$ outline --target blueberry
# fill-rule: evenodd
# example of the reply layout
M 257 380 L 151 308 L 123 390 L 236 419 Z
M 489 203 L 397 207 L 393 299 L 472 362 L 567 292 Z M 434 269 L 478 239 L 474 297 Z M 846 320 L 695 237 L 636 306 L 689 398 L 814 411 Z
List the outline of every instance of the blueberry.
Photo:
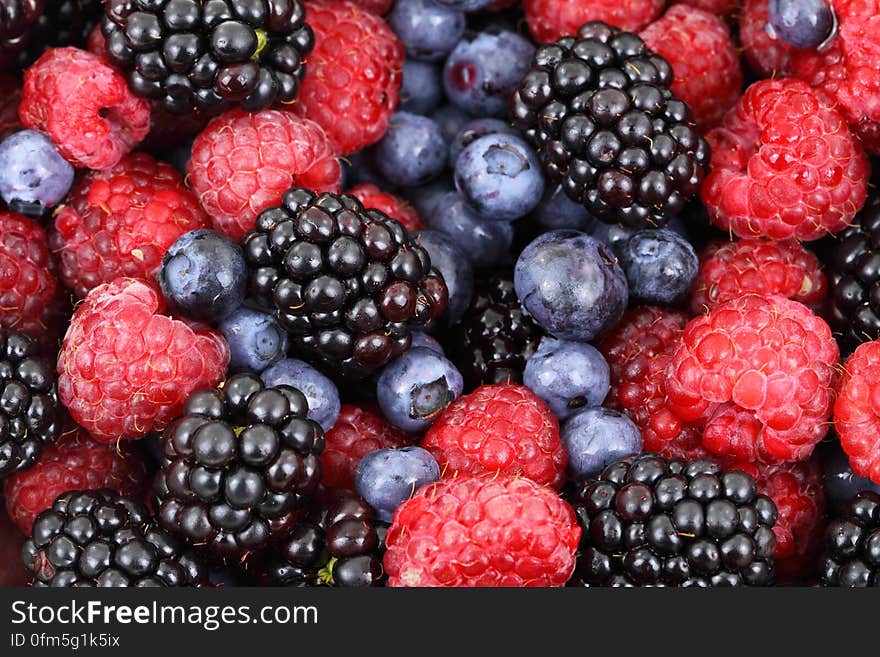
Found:
M 74 169 L 58 152 L 53 142 L 44 134 L 30 130 L 22 130 L 11 135 L 0 143 L 0 196 L 12 210 L 31 216 L 40 216 L 63 200 L 71 188 L 74 178 Z
M 590 235 L 603 242 L 619 257 L 621 248 L 631 236 L 640 230 L 639 228 L 630 227 L 620 224 L 609 224 L 596 221 L 587 231 Z M 687 230 L 684 222 L 680 217 L 676 216 L 671 218 L 664 227 L 665 230 L 672 231 L 687 240 L 688 236 Z
M 880 484 L 874 483 L 869 479 L 860 477 L 854 474 L 850 465 L 848 457 L 837 442 L 826 448 L 822 453 L 822 458 L 824 473 L 825 490 L 829 501 L 832 505 L 839 505 L 845 502 L 862 490 L 872 490 L 880 494 Z
M 470 115 L 453 105 L 443 105 L 433 112 L 430 116 L 441 128 L 447 143 L 450 143 L 465 125 L 473 119 Z
M 428 114 L 438 107 L 443 100 L 443 94 L 440 68 L 434 65 L 414 60 L 406 60 L 403 64 L 403 79 L 400 94 L 400 109 L 411 113 L 424 115 Z
M 543 329 L 560 339 L 588 342 L 620 319 L 627 305 L 628 294 L 625 276 L 609 248 L 597 240 L 580 232 L 569 230 L 559 230 L 546 233 L 533 241 L 522 252 L 515 266 L 514 279 L 515 289 L 525 309 Z
M 388 24 L 404 45 L 408 57 L 427 62 L 439 62 L 453 49 L 463 36 L 466 25 L 466 18 L 462 12 L 429 0 L 397 0 L 393 9 L 387 18 Z
M 642 449 L 642 439 L 638 427 L 625 415 L 614 410 L 601 407 L 586 408 L 571 417 L 562 425 L 560 434 L 563 445 L 568 455 L 568 470 L 570 478 L 576 481 L 597 476 L 607 466 L 628 455 L 640 453 Z
M 377 401 L 383 413 L 391 424 L 407 432 L 420 433 L 426 431 L 448 405 L 461 394 L 463 387 L 462 376 L 451 362 L 442 355 L 431 349 L 422 346 L 410 349 L 387 365 L 379 375 L 377 383 Z
M 474 277 L 473 268 L 470 261 L 459 246 L 447 234 L 434 230 L 419 230 L 414 233 L 417 240 L 428 252 L 432 265 L 440 271 L 444 278 L 448 289 L 449 299 L 445 317 L 450 325 L 457 323 L 461 318 L 469 305 L 473 294 L 474 284 Z
M 285 357 L 288 346 L 288 335 L 279 325 L 272 315 L 243 306 L 219 323 L 219 328 L 226 338 L 231 354 L 229 368 L 230 372 L 250 371 L 258 373 Z
M 506 116 L 509 100 L 516 87 L 528 71 L 535 50 L 529 41 L 512 31 L 500 29 L 492 29 L 484 32 L 466 34 L 447 58 L 444 68 L 443 81 L 447 97 L 452 103 L 474 116 L 485 117 L 491 116 L 501 118 Z
M 247 274 L 246 265 L 241 247 L 227 238 L 209 230 L 199 229 L 182 234 L 171 246 L 165 254 L 157 277 L 163 294 L 172 307 L 181 314 L 192 319 L 203 321 L 217 321 L 229 315 L 242 305 L 247 285 Z
M 486 219 L 501 221 L 511 221 L 526 215 L 538 205 L 544 192 L 544 178 L 540 164 L 534 151 L 520 137 L 504 134 L 494 134 L 477 139 L 462 151 L 455 164 L 455 186 L 479 215 Z
M 426 216 L 426 222 L 429 228 L 442 232 L 450 237 L 460 248 L 475 267 L 488 267 L 501 263 L 509 254 L 513 239 L 513 228 L 509 223 L 487 221 L 478 216 L 458 192 L 452 191 L 443 196 L 437 204 L 432 213 Z
M 600 352 L 589 344 L 557 340 L 550 337 L 543 337 L 537 351 L 526 361 L 523 383 L 548 404 L 552 412 L 562 421 L 585 407 L 601 405 L 610 389 L 610 373 L 609 366 Z
M 386 522 L 391 522 L 394 512 L 400 504 L 407 500 L 422 486 L 438 480 L 440 476 L 439 465 L 428 451 L 419 447 L 412 446 L 395 449 L 382 449 L 371 452 L 362 458 L 358 465 L 355 480 L 356 489 L 361 496 L 377 513 L 379 520 Z
M 803 49 L 814 48 L 818 46 L 830 36 L 835 27 L 835 20 L 832 9 L 822 0 L 769 0 L 769 21 L 766 27 L 769 35 L 780 40 L 793 47 Z
M 567 228 L 589 232 L 595 221 L 584 206 L 571 200 L 559 185 L 552 186 L 548 185 L 541 201 L 535 209 L 533 215 L 537 223 L 546 230 L 551 230 Z
M 411 335 L 411 349 L 421 347 L 429 349 L 434 351 L 441 356 L 445 356 L 444 350 L 440 343 L 433 337 L 428 334 L 421 331 L 414 331 Z
M 455 164 L 461 152 L 469 145 L 479 138 L 498 133 L 505 134 L 517 134 L 516 130 L 507 123 L 499 119 L 491 118 L 483 118 L 470 121 L 462 127 L 451 141 L 449 158 L 450 166 L 454 168 Z
M 373 158 L 379 172 L 386 178 L 395 184 L 403 186 L 414 186 L 424 184 L 440 175 L 445 168 L 448 155 L 448 144 L 439 125 L 430 118 L 406 112 L 398 112 L 391 118 L 388 130 L 385 135 L 376 145 L 373 150 Z
M 424 185 L 402 189 L 400 193 L 408 202 L 423 217 L 427 217 L 431 215 L 440 199 L 451 190 L 455 186 L 450 175 L 444 175 L 439 178 Z
M 364 183 L 370 183 L 379 186 L 382 190 L 392 192 L 397 188 L 381 174 L 376 166 L 371 149 L 364 149 L 342 159 L 343 164 L 342 171 L 345 189 Z
M 308 417 L 319 424 L 324 431 L 328 431 L 335 423 L 340 411 L 340 401 L 339 392 L 335 384 L 327 377 L 310 365 L 302 361 L 294 359 L 283 359 L 264 370 L 261 374 L 262 381 L 268 387 L 286 385 L 296 388 L 304 394 L 308 403 Z
M 463 12 L 471 12 L 480 10 L 486 8 L 496 0 L 432 0 L 437 3 L 437 4 Z
M 620 264 L 626 276 L 631 298 L 635 301 L 651 304 L 677 304 L 687 295 L 696 276 L 699 265 L 698 256 L 689 242 L 674 232 L 664 229 L 647 229 L 635 233 L 619 248 L 618 255 Z

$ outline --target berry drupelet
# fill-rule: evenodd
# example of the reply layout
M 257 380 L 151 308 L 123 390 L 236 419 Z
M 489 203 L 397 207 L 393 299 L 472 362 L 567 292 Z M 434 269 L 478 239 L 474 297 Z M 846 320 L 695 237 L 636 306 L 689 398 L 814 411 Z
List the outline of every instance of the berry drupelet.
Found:
M 22 50 L 26 45 L 31 27 L 44 10 L 45 0 L 1 0 L 0 5 L 0 51 L 4 65 L 8 65 L 9 53 L 16 53 Z
M 574 494 L 572 504 L 583 531 L 580 554 L 573 582 L 587 586 L 764 586 L 773 584 L 775 539 L 773 529 L 778 512 L 769 497 L 758 495 L 755 480 L 743 471 L 724 471 L 712 460 L 671 461 L 649 454 L 625 459 L 607 467 L 598 478 L 580 483 Z
M 560 184 L 571 199 L 584 205 L 594 216 L 609 223 L 622 223 L 635 227 L 660 226 L 681 211 L 687 201 L 699 191 L 710 157 L 709 146 L 700 136 L 687 105 L 669 90 L 674 77 L 668 61 L 650 51 L 640 37 L 597 21 L 582 25 L 576 37 L 566 37 L 538 48 L 530 71 L 523 79 L 511 102 L 512 119 L 538 150 L 549 177 Z
M 48 48 L 68 46 L 84 47 L 89 34 L 98 22 L 102 13 L 102 0 L 44 0 L 42 10 L 15 45 L 7 44 L 12 47 L 4 47 L 0 62 L 9 60 L 22 69 L 26 68 Z
M 313 47 L 315 37 L 305 21 L 305 7 L 297 0 L 107 0 L 102 28 L 107 56 L 111 62 L 126 71 L 130 87 L 139 96 L 160 101 L 165 109 L 174 114 L 186 114 L 194 111 L 215 114 L 237 104 L 251 113 L 276 103 L 290 103 L 295 99 L 305 72 L 303 61 Z
M 58 398 L 54 365 L 40 355 L 37 344 L 28 336 L 9 329 L 0 329 L 0 479 L 33 466 L 38 459 L 45 445 L 53 443 L 59 434 L 60 406 Z
M 317 488 L 321 475 L 319 456 L 324 446 L 324 435 L 319 425 L 306 417 L 309 408 L 304 394 L 289 386 L 266 387 L 255 374 L 240 374 L 227 379 L 221 390 L 210 388 L 195 392 L 187 401 L 183 416 L 166 429 L 163 436 L 163 461 L 155 483 L 157 517 L 163 527 L 206 549 L 213 557 L 226 560 L 242 558 L 265 549 L 271 540 L 289 528 L 296 518 L 296 511 L 306 506 Z
M 410 347 L 412 325 L 423 325 L 443 315 L 449 295 L 441 274 L 432 269 L 428 252 L 412 239 L 399 222 L 374 209 L 367 210 L 352 196 L 327 193 L 318 195 L 301 187 L 285 193 L 281 206 L 265 210 L 258 218 L 255 227 L 241 241 L 250 270 L 250 292 L 258 303 L 275 310 L 280 323 L 289 332 L 294 347 L 304 355 L 352 378 L 361 378 Z
M 39 587 L 201 586 L 207 582 L 207 569 L 177 538 L 155 526 L 145 505 L 107 489 L 89 491 L 69 491 L 58 497 L 51 509 L 42 512 L 34 522 L 32 536 L 22 547 L 22 557 L 26 568 L 33 576 L 33 585 Z
M 859 493 L 848 502 L 842 515 L 829 523 L 826 533 L 826 551 L 820 566 L 820 582 L 825 586 L 854 588 L 859 587 L 880 587 L 880 495 L 872 491 L 864 491 Z

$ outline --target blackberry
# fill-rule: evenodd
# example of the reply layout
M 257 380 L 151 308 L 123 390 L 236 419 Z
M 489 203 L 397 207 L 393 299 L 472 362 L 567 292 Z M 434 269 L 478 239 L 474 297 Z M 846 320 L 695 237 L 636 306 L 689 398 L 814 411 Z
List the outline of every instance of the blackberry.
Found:
M 852 225 L 839 234 L 837 242 L 831 254 L 827 273 L 830 284 L 827 318 L 844 351 L 851 351 L 861 343 L 880 338 L 880 195 L 870 200 L 857 216 Z
M 508 274 L 498 274 L 477 281 L 473 298 L 460 323 L 449 332 L 446 347 L 451 359 L 462 374 L 467 388 L 475 388 L 481 385 L 508 382 L 521 383 L 526 361 L 536 350 L 543 334 L 540 329 L 523 310 L 514 288 L 512 277 Z
M 126 72 L 132 92 L 142 97 L 157 100 L 171 114 L 203 113 L 216 114 L 237 104 L 250 113 L 277 103 L 287 104 L 294 101 L 305 72 L 304 59 L 314 46 L 314 35 L 305 21 L 305 8 L 299 0 L 107 0 L 102 27 L 108 59 Z
M 673 71 L 666 60 L 650 51 L 640 37 L 596 21 L 581 26 L 577 37 L 566 37 L 537 49 L 532 68 L 522 80 L 510 103 L 513 120 L 538 150 L 548 176 L 560 184 L 570 199 L 582 204 L 597 218 L 608 223 L 622 223 L 635 227 L 661 226 L 683 209 L 688 199 L 698 192 L 710 159 L 709 145 L 700 135 L 687 105 L 672 94 Z
M 446 308 L 448 292 L 440 274 L 432 269 L 428 252 L 412 239 L 401 224 L 375 209 L 366 210 L 353 196 L 326 193 L 318 195 L 306 189 L 291 189 L 284 195 L 281 206 L 265 210 L 258 218 L 254 229 L 244 236 L 242 243 L 249 269 L 249 290 L 257 303 L 274 310 L 279 321 L 291 336 L 292 344 L 302 355 L 354 379 L 363 378 L 410 347 L 412 325 L 423 325 L 440 316 Z
M 38 58 L 47 48 L 69 46 L 84 47 L 90 32 L 98 22 L 102 12 L 101 0 L 45 0 L 43 9 L 25 32 L 15 48 L 4 48 L 3 59 L 7 66 L 13 62 L 20 69 L 26 68 Z
M 31 26 L 37 21 L 44 9 L 45 0 L 0 0 L 0 54 L 0 58 L 6 67 L 13 57 L 26 46 Z
M 192 544 L 204 547 L 211 556 L 220 560 L 239 559 L 267 548 L 272 540 L 286 532 L 296 519 L 298 510 L 306 507 L 319 484 L 321 473 L 319 456 L 325 446 L 321 426 L 307 418 L 308 406 L 305 395 L 291 386 L 265 387 L 257 375 L 240 374 L 227 379 L 221 390 L 211 388 L 198 391 L 187 399 L 183 416 L 166 428 L 162 438 L 163 459 L 155 483 L 158 520 L 165 529 L 181 535 Z
M 34 522 L 32 536 L 21 548 L 26 569 L 34 576 L 33 586 L 72 587 L 94 586 L 105 587 L 134 586 L 199 586 L 207 582 L 207 571 L 203 564 L 176 538 L 156 526 L 144 505 L 108 489 L 87 491 L 69 491 L 59 496 L 51 508 L 41 513 Z
M 669 461 L 650 454 L 625 459 L 607 467 L 598 478 L 578 484 L 573 496 L 573 507 L 583 531 L 574 582 L 588 586 L 761 586 L 773 584 L 774 564 L 776 507 L 769 497 L 758 495 L 754 477 L 737 470 L 723 471 L 718 463 L 709 460 Z
M 39 354 L 37 343 L 28 336 L 9 329 L 0 329 L 0 479 L 33 466 L 38 459 L 44 446 L 55 441 L 59 433 L 60 408 L 57 392 L 55 366 Z
M 826 552 L 821 562 L 820 571 L 820 581 L 823 586 L 836 587 L 880 587 L 880 494 L 873 491 L 864 491 L 859 493 L 847 503 L 841 516 L 833 520 L 828 524 L 826 532 Z

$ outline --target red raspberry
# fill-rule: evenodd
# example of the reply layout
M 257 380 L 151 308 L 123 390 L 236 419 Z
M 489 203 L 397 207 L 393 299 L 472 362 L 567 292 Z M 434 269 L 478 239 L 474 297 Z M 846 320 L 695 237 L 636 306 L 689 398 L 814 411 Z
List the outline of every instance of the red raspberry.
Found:
M 165 252 L 179 236 L 186 232 L 207 226 L 209 221 L 192 192 L 185 187 L 181 175 L 169 165 L 155 160 L 145 153 L 135 153 L 126 157 L 111 169 L 89 173 L 77 182 L 60 212 L 50 233 L 50 247 L 60 258 L 60 274 L 64 284 L 82 298 L 93 288 L 121 276 L 152 279 L 158 270 Z
M 540 484 L 558 488 L 564 481 L 567 456 L 561 443 L 558 421 L 544 401 L 526 387 L 513 384 L 484 385 L 452 403 L 429 429 L 422 444 L 437 459 L 444 477 L 471 474 L 492 473 L 513 476 L 524 476 Z
M 765 29 L 769 19 L 769 2 L 765 0 L 745 0 L 744 6 L 739 14 L 739 38 L 747 61 L 752 71 L 762 78 L 773 77 L 783 77 L 790 75 L 792 48 L 780 40 L 772 38 Z
M 880 485 L 880 341 L 862 343 L 846 361 L 843 368 L 843 380 L 834 409 L 834 426 L 843 449 L 848 456 L 853 471 L 857 476 L 869 478 Z
M 107 488 L 115 490 L 124 495 L 136 496 L 142 494 L 147 477 L 145 465 L 137 449 L 132 444 L 116 446 L 98 442 L 91 438 L 85 430 L 71 423 L 62 434 L 57 443 L 45 448 L 37 464 L 32 468 L 7 478 L 3 483 L 7 510 L 14 521 L 25 534 L 30 535 L 34 519 L 41 512 L 51 507 L 57 497 L 66 491 Z
M 803 305 L 780 296 L 748 294 L 720 305 L 689 323 L 667 366 L 666 390 L 671 411 L 687 422 L 703 426 L 703 444 L 712 452 L 746 462 L 775 462 L 807 459 L 827 431 L 833 400 L 839 350 L 827 324 Z
M 403 45 L 384 20 L 369 12 L 365 12 L 356 3 L 349 1 L 314 0 L 306 3 L 308 22 L 315 34 L 315 46 L 307 61 L 307 74 L 293 108 L 302 115 L 317 122 L 326 131 L 335 152 L 340 155 L 349 155 L 379 140 L 386 132 L 390 118 L 398 105 L 404 55 Z
M 346 404 L 341 407 L 339 417 L 333 426 L 325 435 L 325 448 L 321 455 L 322 475 L 322 483 L 329 488 L 354 490 L 356 470 L 359 462 L 366 454 L 381 449 L 402 447 L 412 442 L 407 434 L 392 426 L 386 421 L 377 408 L 370 405 L 354 405 Z
M 689 317 L 682 312 L 647 306 L 630 309 L 611 333 L 607 335 L 599 347 L 609 364 L 611 377 L 611 387 L 605 401 L 606 406 L 625 412 L 639 428 L 642 434 L 644 451 L 656 453 L 666 458 L 689 460 L 706 457 L 709 452 L 702 446 L 700 429 L 686 425 L 670 411 L 667 404 L 665 386 L 665 369 L 673 349 L 677 346 Z
M 0 74 L 0 141 L 23 128 L 18 115 L 18 109 L 21 99 L 21 83 L 15 78 L 7 74 Z
M 375 208 L 403 224 L 406 229 L 411 232 L 424 228 L 423 221 L 417 210 L 411 206 L 403 199 L 393 194 L 382 191 L 377 185 L 370 183 L 363 183 L 352 188 L 347 192 L 360 200 L 366 208 Z
M 672 66 L 675 76 L 671 89 L 679 98 L 688 104 L 698 125 L 705 130 L 717 124 L 729 108 L 733 106 L 739 98 L 743 81 L 739 58 L 725 22 L 715 14 L 687 5 L 674 5 L 660 19 L 652 23 L 640 33 L 650 49 L 667 59 Z
M 523 7 L 530 32 L 537 42 L 544 43 L 553 42 L 562 37 L 575 35 L 583 24 L 592 21 L 603 21 L 627 31 L 638 31 L 646 26 L 660 15 L 665 5 L 665 0 L 628 0 L 624 2 L 617 0 L 523 0 Z
M 47 50 L 25 73 L 23 93 L 19 113 L 22 122 L 26 127 L 45 132 L 53 140 L 61 155 L 78 168 L 104 169 L 114 166 L 148 134 L 150 116 L 149 105 L 130 91 L 123 75 L 102 59 L 86 51 L 68 47 Z
M 129 278 L 120 278 L 94 288 L 76 310 L 64 339 L 58 362 L 58 394 L 74 420 L 100 442 L 112 442 L 143 437 L 150 432 L 160 430 L 181 412 L 186 399 L 195 389 L 215 385 L 223 380 L 230 357 L 228 345 L 220 333 L 197 325 L 192 326 L 164 315 L 165 306 L 163 297 L 146 282 Z
M 741 4 L 740 0 L 678 0 L 677 4 L 689 5 L 714 14 L 718 16 L 726 16 L 732 14 Z
M 293 186 L 306 187 L 318 192 L 339 190 L 341 169 L 324 131 L 313 121 L 301 119 L 287 111 L 267 110 L 252 114 L 239 110 L 232 110 L 214 119 L 195 139 L 187 169 L 190 182 L 205 209 L 212 218 L 216 229 L 236 241 L 252 228 L 259 212 L 280 202 L 283 193 Z
M 763 80 L 750 86 L 735 108 L 726 115 L 721 125 L 707 134 L 712 151 L 711 172 L 704 181 L 702 195 L 711 219 L 718 227 L 742 237 L 764 236 L 776 239 L 814 240 L 847 227 L 865 200 L 869 163 L 857 139 L 850 133 L 842 116 L 822 101 L 814 90 L 801 80 Z
M 571 508 L 552 491 L 525 478 L 463 476 L 424 486 L 411 498 L 398 507 L 386 536 L 387 551 L 383 562 L 389 577 L 389 586 L 398 587 L 563 586 L 573 571 L 581 532 Z
M 394 4 L 394 0 L 352 0 L 352 2 L 363 9 L 379 16 L 382 16 L 389 12 Z
M 693 314 L 701 314 L 720 304 L 748 293 L 763 293 L 780 295 L 810 306 L 817 306 L 824 298 L 828 289 L 827 280 L 815 255 L 793 239 L 776 241 L 751 238 L 728 242 L 718 242 L 709 244 L 701 255 L 700 268 L 693 288 L 690 305 Z
M 792 74 L 822 90 L 836 102 L 838 108 L 854 131 L 861 137 L 865 149 L 874 155 L 880 155 L 880 69 L 877 64 L 880 53 L 880 0 L 832 0 L 832 5 L 838 21 L 837 34 L 826 49 L 797 49 L 792 51 Z

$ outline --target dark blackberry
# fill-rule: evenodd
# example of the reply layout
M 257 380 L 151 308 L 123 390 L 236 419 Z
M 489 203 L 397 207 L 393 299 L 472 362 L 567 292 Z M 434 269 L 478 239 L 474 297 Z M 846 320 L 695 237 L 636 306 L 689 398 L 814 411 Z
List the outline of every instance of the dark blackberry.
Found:
M 55 441 L 59 433 L 60 407 L 57 394 L 55 366 L 39 354 L 37 343 L 28 336 L 9 329 L 0 329 L 0 479 L 31 467 L 36 463 L 44 446 Z
M 14 62 L 18 68 L 24 69 L 32 63 L 48 48 L 69 46 L 84 47 L 90 32 L 98 22 L 102 12 L 101 0 L 45 0 L 44 9 L 29 27 L 26 33 L 20 40 L 16 51 L 4 50 L 4 60 Z
M 880 196 L 872 198 L 856 217 L 854 223 L 838 235 L 837 242 L 831 254 L 827 272 L 830 284 L 827 318 L 844 351 L 851 351 L 861 343 L 880 338 Z
M 184 414 L 164 431 L 162 442 L 163 460 L 155 482 L 158 520 L 165 529 L 181 535 L 192 544 L 205 548 L 213 557 L 225 560 L 242 558 L 267 548 L 273 539 L 284 534 L 296 519 L 296 512 L 307 505 L 320 482 L 321 470 L 319 456 L 325 446 L 321 426 L 307 418 L 308 407 L 306 396 L 291 386 L 265 387 L 257 375 L 239 374 L 228 379 L 221 389 L 203 389 L 190 396 L 185 406 Z
M 22 546 L 22 555 L 26 569 L 34 576 L 33 585 L 40 587 L 196 586 L 207 583 L 207 569 L 178 539 L 154 525 L 145 505 L 107 489 L 88 491 L 69 491 L 58 497 L 51 509 L 41 513 L 34 522 L 32 536 Z
M 411 340 L 410 325 L 423 325 L 440 316 L 446 308 L 448 292 L 440 274 L 432 269 L 428 252 L 410 237 L 403 225 L 375 209 L 366 210 L 357 199 L 349 195 L 317 194 L 305 189 L 291 189 L 284 195 L 281 206 L 264 211 L 258 218 L 254 229 L 244 236 L 242 243 L 249 269 L 249 291 L 258 303 L 273 310 L 290 335 L 293 346 L 303 355 L 351 378 L 362 378 L 409 348 Z
M 44 9 L 45 0 L 0 0 L 0 59 L 5 69 L 19 52 L 25 48 L 27 44 L 31 27 L 37 20 Z
M 583 531 L 574 582 L 586 586 L 770 586 L 774 579 L 774 564 L 776 508 L 770 498 L 758 494 L 754 478 L 739 470 L 724 471 L 715 461 L 669 461 L 650 454 L 627 458 L 610 466 L 596 479 L 578 484 L 572 504 Z
M 293 103 L 305 73 L 304 59 L 314 46 L 314 35 L 305 21 L 305 8 L 299 0 L 107 0 L 102 28 L 109 60 L 126 71 L 131 89 L 139 96 L 160 101 L 167 112 L 184 115 L 193 111 L 215 114 L 237 104 L 247 111 L 254 112 L 276 103 Z
M 640 37 L 597 21 L 582 25 L 577 37 L 566 37 L 537 49 L 531 71 L 524 77 L 510 103 L 513 120 L 537 148 L 549 178 L 560 183 L 570 198 L 584 205 L 592 215 L 608 223 L 622 223 L 635 227 L 660 226 L 683 209 L 687 201 L 698 192 L 710 159 L 709 145 L 700 135 L 687 105 L 672 94 L 673 71 L 666 60 L 650 51 Z
M 475 388 L 481 385 L 508 382 L 521 383 L 526 360 L 534 353 L 543 334 L 539 327 L 523 311 L 510 276 L 499 274 L 477 281 L 473 298 L 460 323 L 449 332 L 445 348 L 462 375 L 468 388 Z
M 869 587 L 880 587 L 880 494 L 873 491 L 864 491 L 859 493 L 848 502 L 843 510 L 842 515 L 829 523 L 826 530 L 826 552 L 821 562 L 820 571 L 820 581 L 823 586 L 856 588 Z

